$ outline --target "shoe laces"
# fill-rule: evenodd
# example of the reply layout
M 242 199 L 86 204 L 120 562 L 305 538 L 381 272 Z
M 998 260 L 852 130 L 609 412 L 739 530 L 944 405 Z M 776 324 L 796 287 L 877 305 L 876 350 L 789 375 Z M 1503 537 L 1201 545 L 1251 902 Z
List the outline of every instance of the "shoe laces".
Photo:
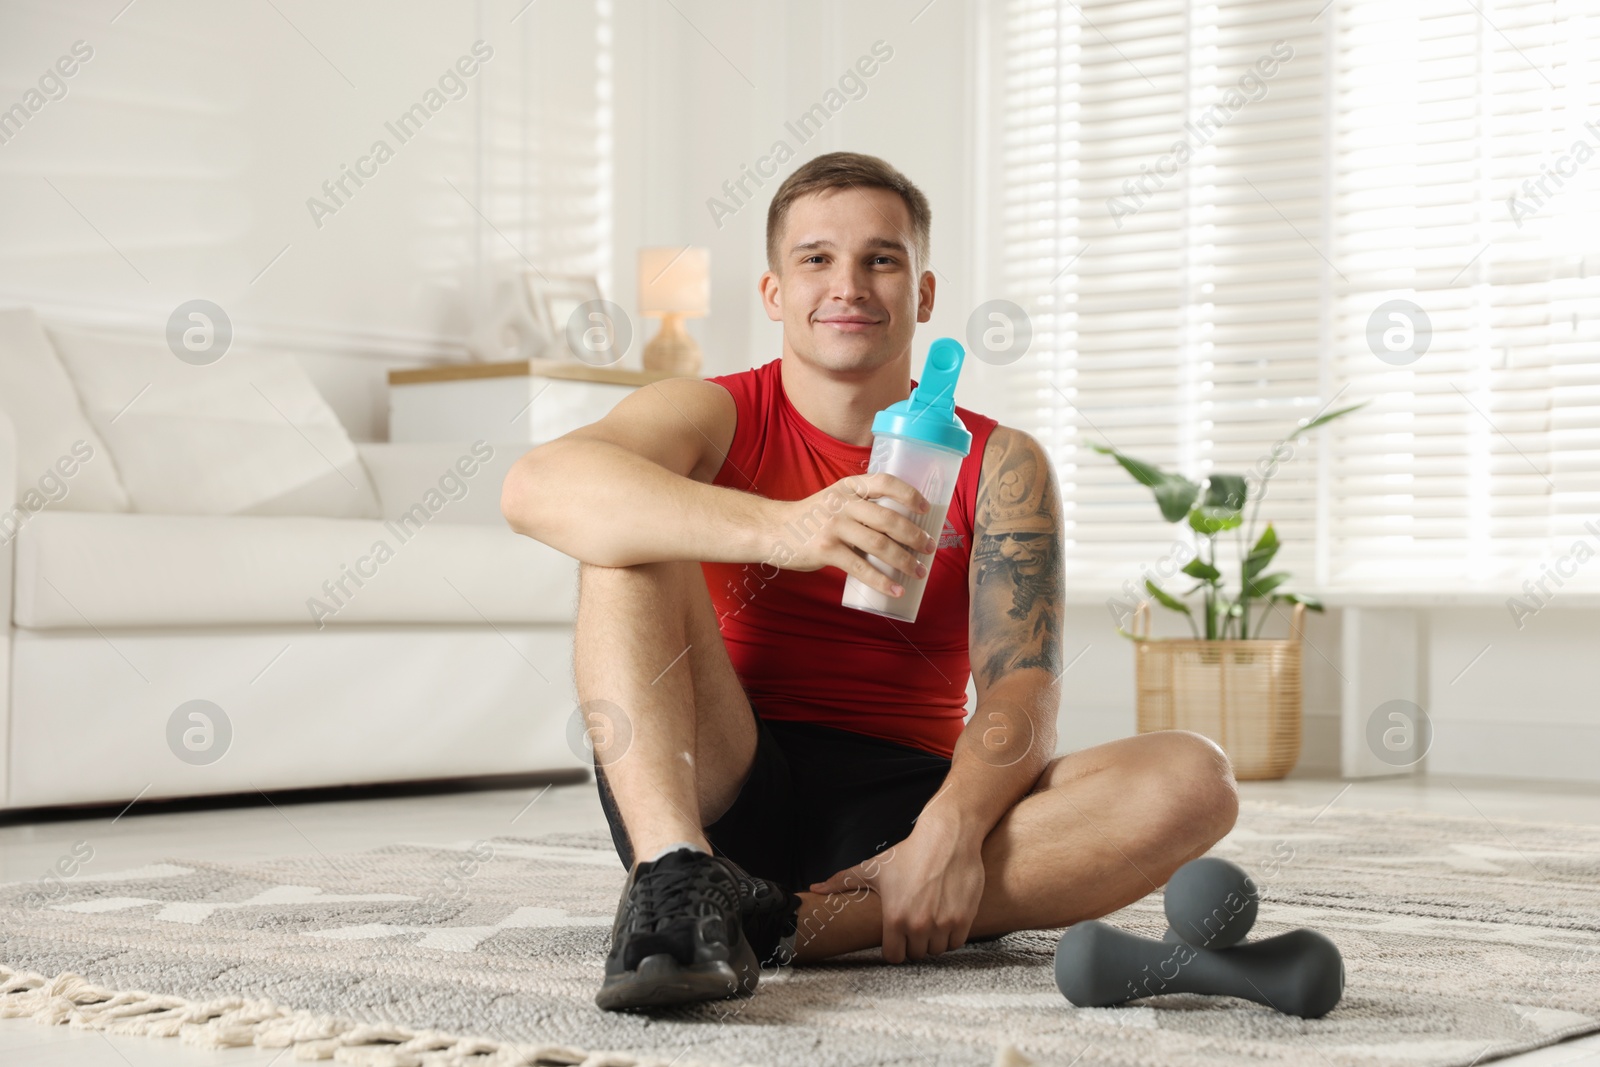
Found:
M 681 920 L 686 914 L 698 917 L 721 917 L 739 910 L 739 902 L 730 896 L 727 884 L 714 876 L 715 866 L 710 857 L 698 857 L 668 864 L 666 856 L 642 872 L 635 886 L 632 902 L 635 928 L 656 929 L 668 922 Z

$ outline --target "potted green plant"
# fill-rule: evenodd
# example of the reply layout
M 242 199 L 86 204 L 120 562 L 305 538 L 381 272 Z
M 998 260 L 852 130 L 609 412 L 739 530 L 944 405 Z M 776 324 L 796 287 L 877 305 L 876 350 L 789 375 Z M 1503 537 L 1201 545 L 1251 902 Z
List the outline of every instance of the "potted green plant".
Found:
M 1267 485 L 1295 439 L 1365 405 L 1360 403 L 1323 414 L 1303 423 L 1274 446 L 1254 491 L 1244 475 L 1213 473 L 1202 484 L 1091 441 L 1093 450 L 1112 457 L 1137 481 L 1151 489 L 1163 519 L 1170 523 L 1185 522 L 1198 537 L 1195 555 L 1181 568 L 1196 584 L 1177 597 L 1146 577 L 1143 588 L 1156 603 L 1185 617 L 1194 639 L 1151 639 L 1147 606 L 1141 603 L 1130 629 L 1118 623 L 1118 632 L 1135 641 L 1138 730 L 1190 729 L 1212 738 L 1230 755 L 1238 778 L 1282 778 L 1298 759 L 1301 734 L 1301 645 L 1303 612 L 1324 610 L 1318 599 L 1286 589 L 1289 573 L 1268 570 L 1282 545 L 1270 521 L 1258 538 L 1254 535 Z M 1236 542 L 1237 592 L 1229 592 L 1218 553 L 1218 537 L 1232 531 Z M 1268 617 L 1280 603 L 1294 604 L 1288 639 L 1272 640 L 1261 637 Z M 1185 601 L 1200 593 L 1197 606 Z

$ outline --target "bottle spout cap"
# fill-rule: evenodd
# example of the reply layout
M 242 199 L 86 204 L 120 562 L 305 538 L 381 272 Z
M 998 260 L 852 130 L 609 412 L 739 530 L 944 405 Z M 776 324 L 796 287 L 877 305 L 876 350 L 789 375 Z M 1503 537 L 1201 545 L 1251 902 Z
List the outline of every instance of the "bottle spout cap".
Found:
M 873 434 L 889 433 L 918 440 L 965 455 L 970 452 L 971 435 L 955 411 L 955 391 L 965 354 L 960 342 L 945 336 L 934 341 L 925 360 L 922 376 L 910 397 L 878 412 L 872 426 Z
M 933 343 L 925 360 L 922 378 L 913 392 L 911 399 L 914 405 L 919 404 L 949 412 L 953 417 L 954 411 L 954 397 L 957 380 L 964 361 L 964 351 L 958 341 L 950 338 L 940 338 Z

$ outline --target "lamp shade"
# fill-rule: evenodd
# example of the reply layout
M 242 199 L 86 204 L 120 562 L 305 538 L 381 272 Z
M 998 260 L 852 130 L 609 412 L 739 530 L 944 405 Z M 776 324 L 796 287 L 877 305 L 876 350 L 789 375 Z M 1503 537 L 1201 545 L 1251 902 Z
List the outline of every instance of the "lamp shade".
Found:
M 639 309 L 642 316 L 677 314 L 692 317 L 702 317 L 709 314 L 709 248 L 673 246 L 674 247 L 640 248 L 638 289 Z

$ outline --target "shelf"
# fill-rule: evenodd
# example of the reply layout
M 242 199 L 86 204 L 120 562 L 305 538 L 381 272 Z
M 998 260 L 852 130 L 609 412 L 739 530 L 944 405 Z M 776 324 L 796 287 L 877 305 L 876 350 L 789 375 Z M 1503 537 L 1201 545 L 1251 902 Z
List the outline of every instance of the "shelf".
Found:
M 533 359 L 521 361 L 446 364 L 412 369 L 388 371 L 388 381 L 391 386 L 413 384 L 515 377 L 539 377 L 631 386 L 638 386 L 685 375 L 670 372 L 611 367 L 597 367 L 573 361 Z

